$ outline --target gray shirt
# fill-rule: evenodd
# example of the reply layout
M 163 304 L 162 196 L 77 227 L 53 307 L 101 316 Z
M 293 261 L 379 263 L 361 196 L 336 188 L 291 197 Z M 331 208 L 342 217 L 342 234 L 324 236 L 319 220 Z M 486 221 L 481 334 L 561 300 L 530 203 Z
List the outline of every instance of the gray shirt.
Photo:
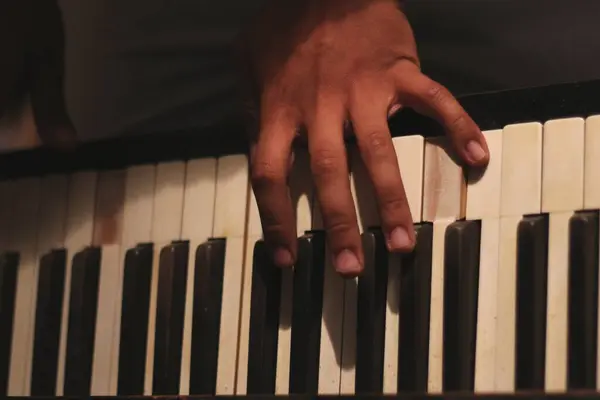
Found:
M 86 139 L 137 133 L 157 133 L 200 128 L 239 114 L 240 106 L 235 95 L 238 81 L 231 47 L 241 27 L 251 19 L 262 5 L 262 1 L 156 0 L 59 0 L 63 16 L 66 39 L 65 80 L 68 111 L 81 138 Z M 600 2 L 596 0 L 406 0 L 406 10 L 415 32 L 424 71 L 458 95 L 475 92 L 600 78 L 600 37 L 597 26 L 600 9 Z

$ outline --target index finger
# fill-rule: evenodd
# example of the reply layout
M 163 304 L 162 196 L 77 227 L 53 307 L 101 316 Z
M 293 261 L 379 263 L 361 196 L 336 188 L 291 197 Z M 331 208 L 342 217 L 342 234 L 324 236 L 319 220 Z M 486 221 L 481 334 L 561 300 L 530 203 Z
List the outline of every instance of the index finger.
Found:
M 470 165 L 476 167 L 485 166 L 489 160 L 489 150 L 482 132 L 473 120 L 450 92 L 442 85 L 423 74 L 417 68 L 409 67 L 402 69 L 396 73 L 398 96 L 401 103 L 437 120 L 444 128 L 459 156 Z

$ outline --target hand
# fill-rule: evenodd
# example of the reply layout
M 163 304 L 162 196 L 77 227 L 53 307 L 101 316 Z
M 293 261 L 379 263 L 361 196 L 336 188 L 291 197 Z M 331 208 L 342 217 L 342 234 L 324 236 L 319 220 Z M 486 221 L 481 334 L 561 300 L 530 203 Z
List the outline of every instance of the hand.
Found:
M 413 33 L 405 16 L 394 0 L 305 0 L 292 7 L 286 2 L 274 2 L 265 12 L 255 30 L 248 49 L 252 76 L 260 109 L 258 135 L 253 139 L 251 151 L 251 178 L 262 221 L 265 240 L 273 249 L 275 262 L 281 266 L 292 266 L 296 257 L 296 234 L 293 210 L 286 181 L 290 162 L 292 144 L 300 126 L 306 132 L 316 192 L 336 270 L 345 275 L 354 276 L 360 273 L 365 264 L 348 175 L 343 129 L 345 120 L 351 121 L 360 153 L 374 187 L 383 229 L 390 251 L 411 251 L 416 238 L 388 126 L 388 115 L 401 107 L 409 107 L 436 119 L 444 126 L 458 154 L 470 166 L 484 166 L 490 157 L 482 132 L 455 99 L 444 87 L 421 73 Z
M 37 131 L 42 143 L 61 148 L 72 145 L 75 139 L 75 132 L 66 111 L 63 89 L 64 61 L 63 56 L 64 41 L 61 14 L 56 0 L 20 0 L 0 2 L 0 45 L 3 55 L 3 61 L 0 65 L 0 118 L 12 112 L 16 112 L 28 95 L 30 100 Z

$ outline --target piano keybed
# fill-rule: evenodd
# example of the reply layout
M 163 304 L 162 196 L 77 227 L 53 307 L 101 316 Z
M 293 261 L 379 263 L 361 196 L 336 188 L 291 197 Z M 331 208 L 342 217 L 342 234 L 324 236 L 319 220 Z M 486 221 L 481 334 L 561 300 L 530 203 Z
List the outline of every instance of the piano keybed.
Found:
M 445 138 L 417 130 L 393 140 L 417 233 L 417 248 L 409 255 L 388 255 L 381 233 L 376 205 L 365 170 L 353 144 L 349 145 L 350 177 L 365 250 L 365 273 L 357 279 L 341 279 L 331 265 L 309 171 L 306 151 L 298 148 L 289 184 L 297 215 L 299 259 L 292 271 L 273 267 L 261 239 L 261 223 L 249 183 L 247 156 L 243 153 L 173 159 L 97 168 L 77 167 L 44 173 L 10 174 L 0 185 L 0 396 L 65 396 L 322 394 L 327 395 L 569 392 L 600 389 L 599 309 L 600 109 L 576 115 L 563 108 L 536 120 L 511 119 L 506 110 L 519 104 L 506 105 L 504 117 L 482 126 L 491 152 L 491 164 L 483 171 L 467 171 L 457 165 Z M 510 96 L 526 96 L 522 90 Z

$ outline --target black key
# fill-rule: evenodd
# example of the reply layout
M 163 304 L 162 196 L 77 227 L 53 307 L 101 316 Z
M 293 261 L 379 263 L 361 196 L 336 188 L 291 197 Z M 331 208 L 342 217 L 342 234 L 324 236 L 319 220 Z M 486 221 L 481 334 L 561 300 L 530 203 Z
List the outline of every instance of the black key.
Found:
M 158 280 L 154 355 L 153 384 L 153 395 L 174 395 L 179 393 L 182 347 L 185 307 L 188 256 L 189 252 L 189 241 L 176 241 L 161 250 Z
M 385 327 L 387 300 L 388 253 L 386 248 L 385 239 L 380 230 L 371 230 L 362 234 L 362 241 L 365 257 L 365 269 L 358 279 L 357 294 L 357 325 L 356 348 L 356 367 L 355 390 L 356 394 L 382 394 L 385 341 Z
M 70 293 L 66 355 L 65 363 L 64 396 L 90 396 L 91 379 L 94 350 L 99 278 L 101 257 L 101 248 L 89 247 L 74 256 L 73 260 Z
M 226 243 L 226 239 L 213 239 L 197 247 L 195 261 L 192 330 L 189 391 L 191 395 L 215 395 L 217 374 L 223 283 Z
M 314 232 L 304 236 L 298 240 L 298 258 L 294 269 L 293 288 L 292 325 L 291 336 L 289 389 L 291 394 L 309 394 L 316 395 L 318 391 L 318 385 L 320 354 L 321 322 L 323 302 L 323 291 L 325 260 L 325 236 L 323 232 Z
M 123 396 L 128 395 L 142 395 L 144 391 L 144 384 L 146 361 L 147 337 L 153 256 L 153 244 L 147 243 L 138 245 L 134 248 L 128 250 L 125 257 L 123 282 L 122 305 L 120 331 L 117 395 Z
M 273 394 L 275 390 L 275 385 L 277 354 L 281 289 L 281 270 L 274 265 L 264 242 L 262 240 L 257 242 L 254 248 L 251 300 L 248 365 L 247 394 Z
M 576 213 L 571 219 L 570 226 L 569 269 L 568 332 L 568 389 L 584 389 L 595 390 L 596 386 L 597 327 L 598 315 L 598 242 L 599 238 L 598 227 L 599 221 L 598 212 L 588 211 Z
M 543 390 L 545 381 L 546 310 L 547 300 L 547 264 L 548 242 L 548 217 L 543 215 L 525 217 L 518 225 L 517 251 L 516 326 L 516 358 L 515 385 L 517 390 Z
M 56 385 L 58 361 L 63 304 L 66 262 L 66 250 L 62 249 L 52 251 L 41 258 L 38 279 L 37 300 L 35 321 L 34 342 L 31 379 L 31 396 L 54 396 L 56 392 Z
M 400 302 L 399 306 L 400 314 L 398 376 L 398 393 L 427 392 L 429 349 L 430 306 L 431 286 L 433 225 L 429 223 L 415 225 L 416 241 L 415 249 L 411 253 L 401 256 L 400 261 L 401 275 L 399 284 Z
M 477 316 L 480 246 L 480 221 L 458 221 L 451 224 L 447 229 L 445 235 L 444 264 L 444 318 L 443 371 L 443 387 L 445 392 L 458 391 L 474 391 L 475 360 Z
M 0 396 L 7 394 L 11 353 L 13 326 L 13 322 L 19 260 L 19 253 L 7 252 L 0 255 Z

